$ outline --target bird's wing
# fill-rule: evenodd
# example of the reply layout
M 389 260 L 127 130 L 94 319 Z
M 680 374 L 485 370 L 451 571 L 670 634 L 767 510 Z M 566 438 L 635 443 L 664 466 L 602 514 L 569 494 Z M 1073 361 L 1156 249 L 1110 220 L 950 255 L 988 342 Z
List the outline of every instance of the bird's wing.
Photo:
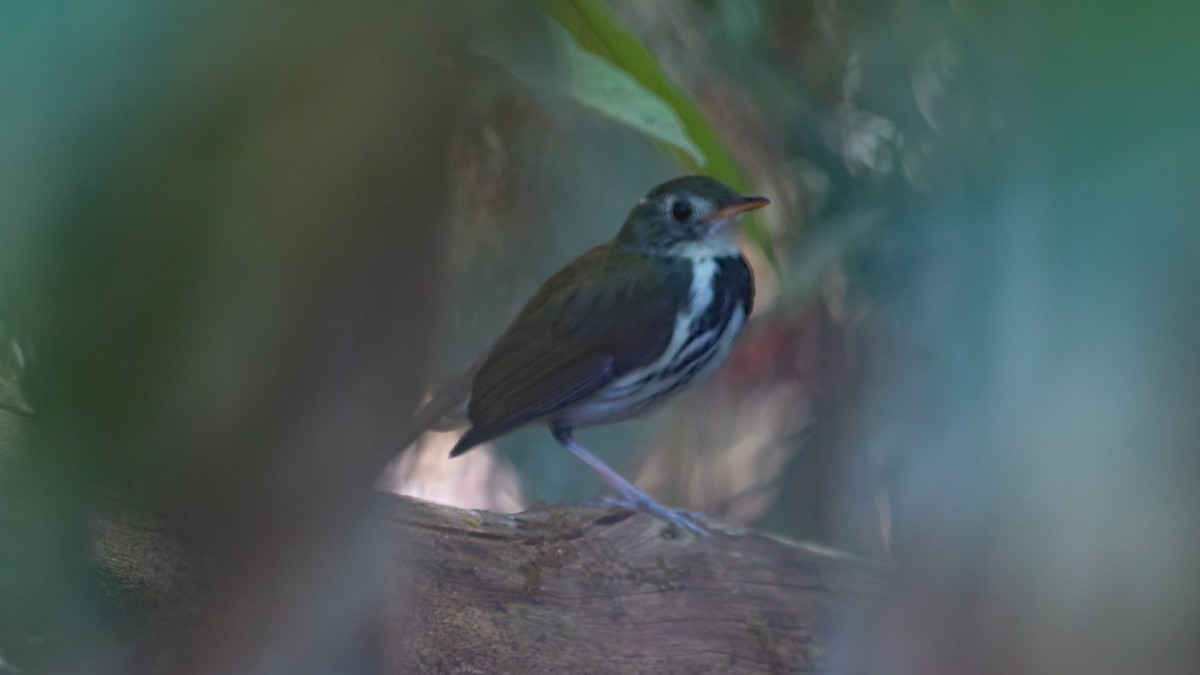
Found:
M 653 261 L 639 254 L 613 250 L 606 245 L 589 252 L 548 280 L 500 338 L 476 376 L 467 413 L 473 426 L 455 448 L 455 454 L 523 425 L 551 415 L 591 395 L 621 375 L 656 360 L 671 339 L 677 311 L 687 300 L 691 279 L 691 263 L 661 258 Z

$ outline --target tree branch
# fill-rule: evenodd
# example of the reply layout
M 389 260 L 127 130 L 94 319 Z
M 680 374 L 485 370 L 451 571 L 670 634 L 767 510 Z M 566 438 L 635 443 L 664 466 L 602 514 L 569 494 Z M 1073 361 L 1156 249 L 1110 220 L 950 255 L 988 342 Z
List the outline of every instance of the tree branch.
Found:
M 381 601 L 381 615 L 370 620 L 381 654 L 376 661 L 383 672 L 828 672 L 846 646 L 834 640 L 839 627 L 876 594 L 882 580 L 877 566 L 850 556 L 782 542 L 758 534 L 727 530 L 707 539 L 667 538 L 660 520 L 616 509 L 552 505 L 511 516 L 458 509 L 382 494 L 370 510 L 387 537 L 403 542 L 401 560 L 390 561 L 395 579 Z M 194 572 L 180 558 L 180 550 L 151 519 L 125 514 L 100 519 L 95 556 L 114 606 L 133 617 L 142 641 L 162 631 L 155 624 L 205 606 L 192 601 Z M 184 617 L 195 625 L 221 625 L 225 616 Z

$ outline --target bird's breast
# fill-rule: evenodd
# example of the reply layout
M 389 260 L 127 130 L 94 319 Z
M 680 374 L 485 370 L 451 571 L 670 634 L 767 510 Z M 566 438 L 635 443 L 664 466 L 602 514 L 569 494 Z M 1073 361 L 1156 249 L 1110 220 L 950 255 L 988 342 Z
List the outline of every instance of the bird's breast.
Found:
M 556 420 L 568 426 L 579 427 L 621 421 L 645 414 L 673 396 L 703 383 L 716 371 L 729 354 L 743 326 L 752 302 L 752 288 L 745 262 L 741 257 L 709 257 L 694 258 L 688 303 L 677 312 L 670 340 L 661 354 L 650 363 L 623 374 L 591 396 L 556 415 Z

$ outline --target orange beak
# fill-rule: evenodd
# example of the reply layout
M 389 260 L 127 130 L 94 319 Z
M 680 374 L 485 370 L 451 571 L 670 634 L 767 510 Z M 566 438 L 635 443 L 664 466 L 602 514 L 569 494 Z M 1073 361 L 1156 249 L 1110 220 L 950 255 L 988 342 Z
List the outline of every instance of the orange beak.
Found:
M 730 203 L 710 214 L 706 220 L 711 222 L 724 220 L 742 213 L 761 208 L 770 204 L 769 200 L 760 196 L 747 196 L 737 198 Z

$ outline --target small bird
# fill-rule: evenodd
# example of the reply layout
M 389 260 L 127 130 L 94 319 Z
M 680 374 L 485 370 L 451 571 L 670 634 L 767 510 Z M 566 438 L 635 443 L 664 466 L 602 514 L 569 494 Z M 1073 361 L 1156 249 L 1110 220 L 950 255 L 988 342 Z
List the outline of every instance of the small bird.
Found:
M 647 512 L 702 537 L 709 533 L 685 514 L 660 505 L 573 439 L 573 429 L 642 417 L 668 400 L 706 380 L 727 357 L 753 305 L 753 275 L 735 240 L 739 223 L 744 213 L 770 204 L 764 197 L 742 196 L 723 183 L 705 176 L 688 176 L 658 185 L 636 203 L 616 237 L 586 252 L 546 281 L 482 358 L 455 379 L 439 388 L 414 419 L 419 433 L 465 400 L 469 428 L 450 452 L 451 458 L 523 426 L 544 423 L 557 441 L 595 470 L 624 507 Z

